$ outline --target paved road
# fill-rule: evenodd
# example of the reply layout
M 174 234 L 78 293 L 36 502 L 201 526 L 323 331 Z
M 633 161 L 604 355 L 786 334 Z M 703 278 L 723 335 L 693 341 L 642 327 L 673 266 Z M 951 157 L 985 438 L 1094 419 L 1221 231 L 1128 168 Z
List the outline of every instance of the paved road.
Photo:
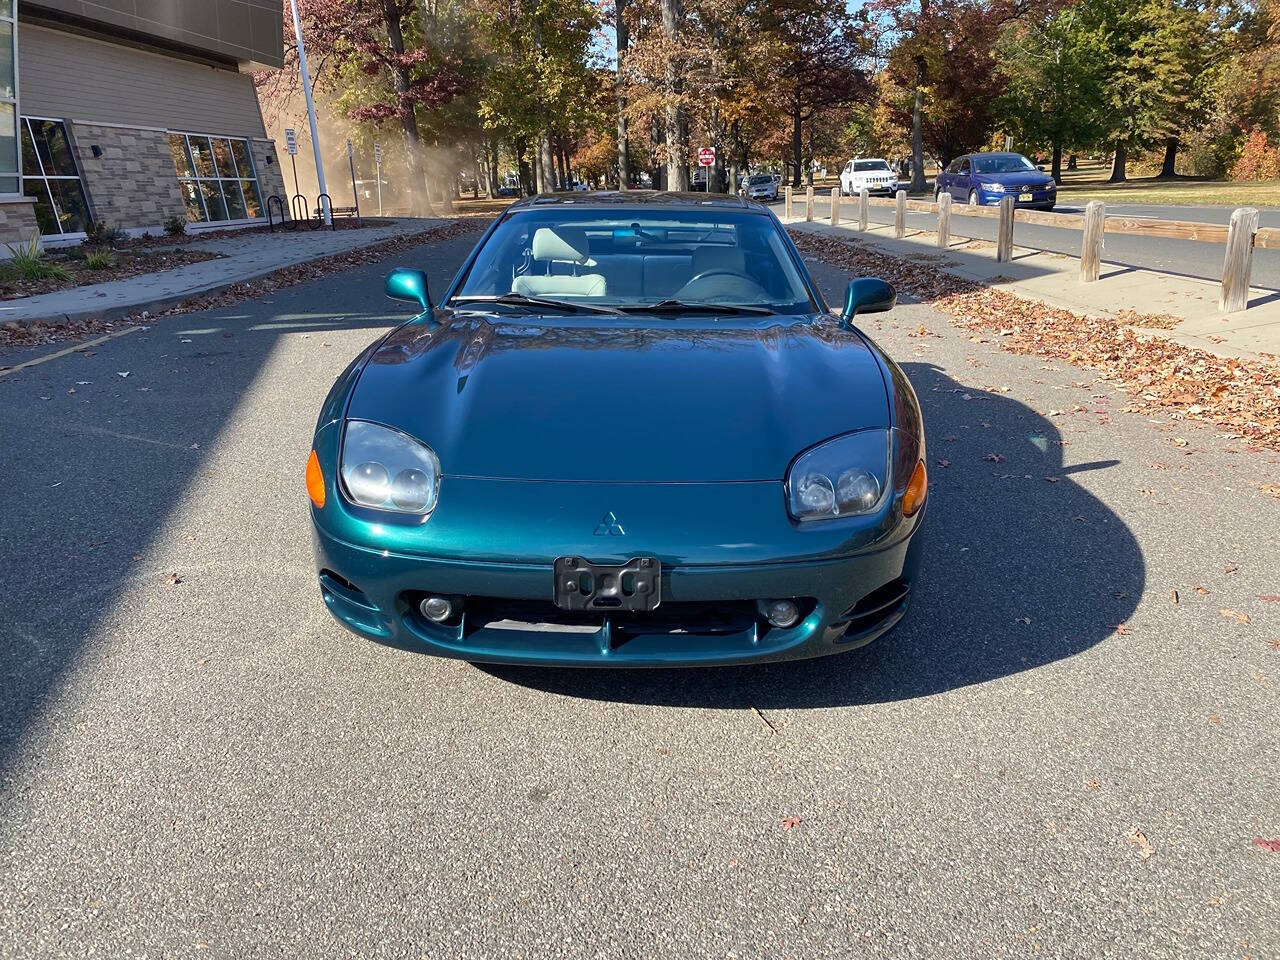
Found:
M 1225 253 L 1223 245 L 1205 242 L 1119 235 L 1109 235 L 1105 238 L 1104 261 L 1217 281 L 1221 279 Z M 1207 207 L 1107 204 L 1108 214 L 1219 223 L 1228 223 L 1232 207 Z M 1080 254 L 1081 232 L 1023 223 L 1015 225 L 1015 242 L 1020 245 L 1075 256 Z M 1280 290 L 1280 250 L 1256 249 L 1254 255 L 1251 284 L 1259 288 Z M 994 220 L 969 217 L 953 220 L 953 234 L 994 241 L 998 227 Z M 937 215 L 907 212 L 907 229 L 936 232 Z M 895 219 L 892 207 L 871 206 L 868 217 L 874 223 L 891 225 Z M 1260 213 L 1262 226 L 1280 227 L 1280 210 L 1268 209 Z M 815 199 L 815 217 L 829 219 L 829 196 L 824 200 L 820 194 Z M 842 217 L 856 219 L 856 199 L 848 199 L 842 209 Z M 1054 212 L 1081 213 L 1082 207 L 1063 205 Z M 803 216 L 802 196 L 796 202 L 796 210 Z M 783 203 L 772 206 L 780 217 L 783 213 Z
M 1256 487 L 1280 479 L 1279 458 L 1183 425 L 1126 415 L 1114 387 L 1081 370 L 1004 354 L 957 331 L 929 307 L 906 303 L 874 329 L 905 364 L 925 404 L 933 469 L 927 573 L 907 622 L 886 641 L 835 659 L 757 669 L 628 674 L 492 669 L 400 653 L 357 640 L 328 620 L 313 581 L 301 474 L 314 414 L 335 374 L 401 310 L 379 296 L 381 268 L 363 268 L 242 305 L 185 316 L 22 371 L 0 384 L 0 956 L 443 957 L 1274 957 L 1280 954 L 1280 859 L 1251 840 L 1280 837 L 1280 774 L 1275 759 L 1280 673 L 1280 606 L 1258 598 L 1280 592 L 1280 504 Z M 397 259 L 426 264 L 438 289 L 465 251 L 460 242 Z M 820 280 L 834 293 L 844 278 L 823 268 Z

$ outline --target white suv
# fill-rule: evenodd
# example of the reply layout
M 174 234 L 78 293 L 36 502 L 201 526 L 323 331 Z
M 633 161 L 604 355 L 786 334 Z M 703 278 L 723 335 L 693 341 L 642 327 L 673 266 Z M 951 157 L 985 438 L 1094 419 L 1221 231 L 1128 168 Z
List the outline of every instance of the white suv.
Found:
M 897 177 L 890 166 L 885 160 L 877 158 L 859 158 L 848 161 L 840 176 L 841 190 L 844 195 L 851 196 L 858 195 L 864 187 L 872 194 L 879 193 L 894 194 L 898 187 Z

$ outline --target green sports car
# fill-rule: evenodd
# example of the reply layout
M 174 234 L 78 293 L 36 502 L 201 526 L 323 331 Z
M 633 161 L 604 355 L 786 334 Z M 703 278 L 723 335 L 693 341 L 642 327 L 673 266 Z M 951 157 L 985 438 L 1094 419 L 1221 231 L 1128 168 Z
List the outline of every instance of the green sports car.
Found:
M 388 295 L 414 303 L 421 312 L 370 346 L 341 375 L 322 406 L 306 471 L 321 597 L 336 619 L 364 638 L 469 661 L 581 666 L 711 665 L 810 657 L 855 648 L 887 632 L 904 617 L 918 573 L 927 485 L 923 428 L 918 401 L 903 372 L 855 324 L 857 314 L 892 309 L 895 291 L 879 279 L 854 279 L 839 316 L 829 311 L 784 229 L 766 208 L 729 196 L 632 192 L 539 196 L 513 205 L 489 228 L 442 297 L 432 301 L 422 272 L 399 268 L 386 279 Z

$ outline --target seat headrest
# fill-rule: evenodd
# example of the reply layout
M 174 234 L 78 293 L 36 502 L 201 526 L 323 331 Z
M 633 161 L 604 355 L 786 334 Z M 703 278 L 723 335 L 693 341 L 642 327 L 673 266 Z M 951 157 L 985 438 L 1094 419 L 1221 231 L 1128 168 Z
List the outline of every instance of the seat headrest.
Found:
M 554 261 L 584 264 L 589 261 L 589 246 L 585 228 L 560 226 L 555 228 L 541 227 L 535 231 L 532 242 L 532 257 L 538 261 Z
M 740 247 L 704 245 L 696 247 L 693 251 L 691 264 L 693 276 L 711 270 L 724 270 L 742 275 L 745 271 L 745 254 Z

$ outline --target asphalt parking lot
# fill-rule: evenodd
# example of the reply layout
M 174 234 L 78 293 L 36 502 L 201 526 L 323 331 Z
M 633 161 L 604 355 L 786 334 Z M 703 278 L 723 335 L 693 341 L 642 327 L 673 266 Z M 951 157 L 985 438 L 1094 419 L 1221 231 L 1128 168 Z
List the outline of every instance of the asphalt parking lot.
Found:
M 1280 842 L 1280 765 L 1280 502 L 1262 488 L 1280 481 L 1280 457 L 1191 425 L 1127 414 L 1119 388 L 1081 369 L 1008 354 L 955 328 L 927 304 L 905 304 L 868 327 L 908 371 L 924 404 L 932 475 L 925 574 L 906 622 L 890 637 L 843 657 L 758 668 L 622 673 L 475 667 L 366 644 L 329 620 L 314 582 L 302 472 L 320 399 L 351 357 L 406 311 L 380 294 L 388 263 L 349 271 L 237 305 L 168 319 L 0 379 L 0 957 L 273 957 L 1096 957 L 1259 958 L 1280 956 Z M 439 291 L 470 246 L 463 238 L 395 258 L 425 267 Z M 813 264 L 828 297 L 839 301 L 844 278 Z

